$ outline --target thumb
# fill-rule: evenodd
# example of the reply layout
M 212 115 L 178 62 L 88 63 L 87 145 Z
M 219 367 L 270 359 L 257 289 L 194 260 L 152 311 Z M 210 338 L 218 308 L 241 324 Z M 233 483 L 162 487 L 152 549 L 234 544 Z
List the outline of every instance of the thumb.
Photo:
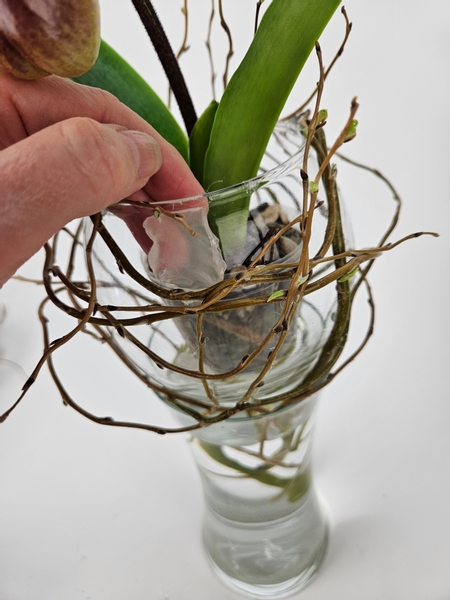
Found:
M 148 134 L 138 131 L 131 131 L 117 125 L 106 125 L 87 118 L 73 118 L 53 125 L 40 131 L 0 152 L 0 180 L 2 191 L 0 202 L 0 286 L 24 262 L 31 256 L 55 233 L 75 218 L 93 214 L 141 189 L 161 166 L 161 153 L 157 142 Z

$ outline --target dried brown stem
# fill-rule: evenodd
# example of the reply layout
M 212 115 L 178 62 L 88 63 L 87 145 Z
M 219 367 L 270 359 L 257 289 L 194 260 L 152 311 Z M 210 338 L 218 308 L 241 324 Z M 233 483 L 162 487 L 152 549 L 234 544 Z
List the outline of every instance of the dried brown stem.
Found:
M 152 4 L 151 0 L 132 0 L 133 3 L 158 55 L 176 99 L 185 124 L 189 136 L 197 119 L 194 107 L 178 62 L 160 21 Z
M 230 61 L 234 53 L 232 36 L 231 31 L 225 19 L 223 11 L 222 0 L 218 0 L 218 6 L 221 26 L 224 30 L 227 36 L 228 40 L 229 47 L 226 59 L 225 67 L 223 77 L 223 85 L 225 91 L 228 83 L 228 76 Z
M 254 34 L 256 35 L 259 23 L 259 16 L 262 4 L 263 4 L 264 0 L 257 0 L 256 5 L 255 17 L 254 26 Z
M 320 45 L 315 45 L 319 66 L 319 83 L 310 100 L 316 95 L 314 111 L 309 121 L 309 113 L 301 116 L 306 128 L 305 154 L 301 171 L 303 206 L 297 197 L 294 202 L 302 214 L 267 238 L 263 237 L 240 271 L 208 289 L 191 292 L 165 289 L 133 266 L 106 227 L 99 214 L 92 217 L 93 226 L 86 249 L 81 244 L 81 224 L 75 232 L 64 231 L 73 239 L 66 271 L 56 265 L 59 235 L 47 246 L 43 280 L 48 295 L 39 312 L 44 334 L 44 352 L 18 400 L 0 419 L 4 420 L 23 397 L 46 362 L 65 403 L 84 416 L 100 424 L 137 428 L 159 433 L 188 431 L 219 422 L 245 410 L 250 416 L 272 412 L 311 396 L 326 385 L 361 352 L 372 334 L 375 314 L 371 290 L 366 278 L 374 259 L 380 254 L 426 232 L 411 234 L 391 243 L 386 243 L 398 220 L 401 200 L 394 188 L 379 172 L 344 158 L 348 162 L 368 170 L 387 183 L 397 203 L 396 212 L 378 247 L 361 250 L 346 249 L 345 244 L 336 174 L 330 162 L 348 136 L 348 132 L 358 106 L 353 99 L 347 123 L 332 146 L 328 149 L 323 128 L 325 121 L 320 109 L 324 80 L 344 49 L 351 27 L 344 10 L 346 35 L 338 53 L 328 69 L 324 70 Z M 54 365 L 53 353 L 80 331 L 108 345 L 127 368 L 161 398 L 194 419 L 194 425 L 173 429 L 141 423 L 120 421 L 92 414 L 73 400 L 63 385 Z M 301 383 L 289 392 L 257 399 L 256 390 L 262 386 L 284 343 L 302 302 L 313 307 L 306 297 L 326 286 L 336 286 L 336 305 L 334 323 L 315 363 Z M 234 339 L 245 339 L 250 330 L 236 324 L 231 313 L 263 305 L 268 302 L 279 303 L 278 319 L 262 338 L 256 338 L 252 350 L 235 365 L 222 373 L 208 372 L 206 354 L 207 315 L 216 318 L 221 315 L 220 328 Z M 192 320 L 195 351 L 199 353 L 197 369 L 181 367 L 155 352 L 131 328 L 146 324 L 181 351 L 154 323 L 174 318 L 184 327 L 184 321 Z M 204 392 L 199 398 L 168 388 L 166 383 L 133 362 L 121 345 L 120 337 L 125 338 L 158 367 L 201 382 Z M 341 358 L 348 334 L 351 312 L 357 289 L 366 284 L 370 308 L 369 329 L 357 349 L 345 360 Z M 210 386 L 210 381 L 218 382 L 238 376 L 258 358 L 255 376 L 245 393 L 233 406 L 222 406 L 215 394 L 216 384 Z M 298 262 L 265 265 L 260 263 L 292 227 L 299 227 L 303 239 Z M 45 308 L 50 301 L 58 308 L 77 320 L 77 326 L 60 339 L 51 342 Z M 327 204 L 325 232 L 318 251 L 311 259 L 311 240 L 315 211 L 323 203 L 318 201 L 319 186 L 323 186 Z M 99 233 L 117 264 L 117 272 L 97 258 L 109 281 L 102 281 L 95 275 L 91 249 Z M 97 299 L 97 289 L 117 285 L 129 296 L 130 304 L 123 306 L 101 305 Z M 263 429 L 258 453 L 252 453 L 270 466 L 294 466 L 283 463 L 284 456 L 296 442 L 292 439 L 285 441 L 280 453 L 270 457 L 264 451 L 266 433 Z M 73 276 L 78 250 L 86 254 L 87 281 L 76 281 Z M 221 25 L 228 35 L 229 47 L 224 77 L 224 87 L 233 50 L 231 33 L 224 19 L 222 1 L 218 0 Z M 235 299 L 233 291 L 258 284 L 271 284 L 258 295 Z M 207 43 L 211 66 L 213 88 L 215 78 L 210 41 L 215 5 L 212 1 Z M 311 150 L 317 153 L 319 167 L 313 179 L 307 174 Z M 186 225 L 182 214 L 170 212 L 158 206 L 153 209 Z M 182 48 L 186 49 L 188 25 L 187 0 L 184 0 L 185 32 Z M 277 139 L 285 153 L 290 154 L 282 136 Z M 151 6 L 149 0 L 133 0 L 136 4 Z M 257 2 L 256 24 L 262 0 Z M 279 202 L 274 191 L 272 201 Z M 262 353 L 269 348 L 266 359 Z M 126 200 L 129 204 L 144 204 Z
M 67 334 L 60 338 L 44 344 L 45 349 L 43 354 L 32 373 L 22 388 L 22 392 L 17 400 L 4 414 L 0 416 L 0 422 L 3 422 L 17 406 L 35 381 L 42 367 L 48 360 L 52 353 L 72 339 L 80 330 L 81 332 L 95 310 L 96 300 L 96 282 L 92 267 L 92 263 L 88 259 L 88 270 L 90 278 L 91 292 L 88 305 L 83 318 L 79 321 L 78 325 Z M 86 248 L 86 257 L 90 258 L 92 250 L 92 245 L 94 241 L 97 230 L 99 219 L 94 222 L 94 227 Z M 46 269 L 44 266 L 44 272 L 49 270 L 49 261 L 51 254 L 47 252 Z
M 204 360 L 205 344 L 205 337 L 203 331 L 203 314 L 198 314 L 197 319 L 197 336 L 198 344 L 199 366 L 199 373 L 205 373 L 205 364 Z M 202 383 L 206 394 L 213 404 L 218 405 L 220 404 L 215 397 L 206 379 L 202 379 Z
M 188 51 L 189 47 L 187 44 L 189 28 L 188 0 L 183 0 L 183 6 L 181 10 L 184 20 L 184 26 L 183 39 L 180 47 L 176 55 L 177 63 L 183 54 Z M 167 104 L 170 109 L 171 104 L 172 90 L 173 88 L 169 87 L 168 100 Z
M 211 11 L 208 25 L 207 36 L 205 43 L 207 50 L 210 66 L 211 75 L 211 79 L 212 99 L 215 100 L 216 96 L 215 82 L 217 76 L 215 71 L 213 55 L 212 46 L 211 44 L 212 30 L 215 14 L 215 0 L 211 0 Z
M 349 20 L 345 7 L 341 7 L 341 13 L 343 14 L 345 21 L 345 32 L 343 41 L 336 54 L 328 67 L 324 73 L 324 81 L 326 80 L 329 74 L 335 65 L 337 61 L 343 53 L 352 29 L 352 24 Z M 314 98 L 317 92 L 317 86 L 307 99 L 302 105 L 293 112 L 282 119 L 287 120 L 303 112 L 308 105 Z

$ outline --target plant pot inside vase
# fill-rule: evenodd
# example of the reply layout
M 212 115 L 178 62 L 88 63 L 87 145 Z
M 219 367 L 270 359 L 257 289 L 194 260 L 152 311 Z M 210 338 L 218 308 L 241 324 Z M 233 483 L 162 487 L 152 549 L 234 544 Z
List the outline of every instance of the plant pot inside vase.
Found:
M 204 364 L 215 372 L 229 372 L 247 355 L 251 354 L 263 341 L 267 334 L 277 322 L 282 311 L 279 303 L 267 303 L 256 305 L 242 306 L 238 309 L 208 314 L 203 317 L 204 353 Z M 235 250 L 227 259 L 226 278 L 244 271 L 269 238 L 289 223 L 290 219 L 279 205 L 271 205 L 264 203 L 250 211 L 247 223 L 247 234 L 244 246 Z M 262 259 L 259 264 L 275 266 L 298 261 L 301 250 L 301 234 L 292 226 L 270 249 Z M 231 291 L 227 296 L 228 301 L 241 301 L 252 298 L 269 297 L 280 290 L 287 290 L 289 286 L 288 282 L 243 285 Z M 188 315 L 175 321 L 189 346 L 190 351 L 198 355 L 197 317 Z M 273 343 L 254 359 L 249 369 L 254 370 L 262 367 L 266 360 L 267 354 L 274 349 Z M 291 352 L 294 332 L 290 331 L 284 347 L 279 357 Z
M 184 300 L 175 286 L 163 285 L 151 271 L 145 256 L 129 230 L 122 215 L 106 212 L 103 218 L 106 226 L 142 277 L 166 288 L 166 296 L 161 299 L 138 286 L 118 272 L 115 258 L 105 249 L 95 248 L 97 268 L 106 282 L 113 276 L 120 286 L 100 285 L 99 294 L 106 294 L 108 303 L 146 305 L 156 301 L 168 307 L 192 309 L 172 319 L 133 327 L 133 334 L 163 360 L 150 360 L 126 340 L 116 337 L 144 373 L 165 388 L 185 393 L 201 400 L 205 399 L 205 383 L 189 374 L 200 369 L 215 376 L 208 382 L 210 394 L 224 405 L 234 405 L 245 384 L 249 384 L 265 366 L 277 343 L 277 335 L 270 334 L 282 315 L 283 305 L 275 296 L 289 288 L 289 273 L 298 261 L 302 247 L 299 226 L 285 227 L 287 223 L 301 213 L 303 188 L 301 174 L 303 137 L 296 122 L 287 121 L 276 129 L 262 167 L 274 165 L 257 178 L 230 188 L 205 194 L 209 201 L 233 206 L 244 196 L 250 198 L 250 211 L 247 217 L 247 238 L 242 245 L 226 243 L 229 251 L 223 254 L 227 265 L 223 284 L 242 272 L 254 261 L 267 239 L 277 230 L 287 229 L 258 261 L 254 271 L 261 274 L 260 281 L 244 279 L 224 294 L 220 310 L 213 307 L 202 315 L 200 330 L 197 308 L 208 299 L 207 294 Z M 286 337 L 262 383 L 253 392 L 253 398 L 265 398 L 286 392 L 298 385 L 314 364 L 333 323 L 335 296 L 330 289 L 319 289 L 311 300 L 307 295 L 298 306 Z M 188 215 L 197 199 L 189 199 L 158 204 L 157 211 L 165 211 L 174 204 L 182 215 Z M 317 215 L 317 248 L 321 242 L 321 230 L 326 226 L 326 214 L 318 210 Z M 196 278 L 202 258 L 194 255 L 188 270 L 192 279 Z M 229 217 L 216 221 L 219 232 L 230 229 Z M 238 367 L 250 354 L 253 360 L 242 370 Z M 278 281 L 265 281 L 272 273 L 277 273 Z M 148 216 L 148 207 L 143 208 L 147 211 L 140 219 L 142 224 Z M 176 370 L 160 367 L 168 364 L 176 365 Z M 277 156 L 286 159 L 277 165 Z M 111 292 L 123 299 L 110 297 Z

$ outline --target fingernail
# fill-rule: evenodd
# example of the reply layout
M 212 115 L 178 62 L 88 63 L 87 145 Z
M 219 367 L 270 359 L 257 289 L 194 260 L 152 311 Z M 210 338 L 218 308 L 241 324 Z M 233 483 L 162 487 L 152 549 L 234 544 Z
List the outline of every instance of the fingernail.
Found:
M 160 169 L 162 162 L 161 150 L 156 140 L 152 137 L 144 132 L 132 130 L 123 130 L 118 132 L 123 138 L 133 153 L 137 167 L 138 173 L 138 177 L 143 179 L 151 177 Z

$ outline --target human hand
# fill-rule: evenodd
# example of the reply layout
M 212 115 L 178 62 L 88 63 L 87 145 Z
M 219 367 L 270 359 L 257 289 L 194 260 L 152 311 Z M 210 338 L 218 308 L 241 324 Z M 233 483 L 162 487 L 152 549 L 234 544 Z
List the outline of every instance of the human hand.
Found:
M 80 85 L 55 76 L 35 81 L 20 80 L 0 72 L 0 181 L 2 192 L 0 198 L 0 286 L 55 233 L 73 219 L 93 214 L 125 198 L 150 198 L 160 201 L 202 194 L 203 190 L 178 152 L 146 122 L 111 95 L 101 90 Z

